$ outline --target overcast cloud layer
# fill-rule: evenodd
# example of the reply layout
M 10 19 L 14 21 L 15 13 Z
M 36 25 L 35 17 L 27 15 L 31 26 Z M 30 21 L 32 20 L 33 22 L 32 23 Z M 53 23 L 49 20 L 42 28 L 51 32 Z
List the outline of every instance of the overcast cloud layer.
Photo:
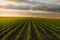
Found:
M 55 12 L 60 12 L 60 0 L 0 0 L 0 8 L 3 8 L 3 9 L 23 10 L 22 12 L 21 11 L 18 11 L 16 12 L 17 15 L 21 14 L 20 15 L 32 15 L 32 16 L 35 15 L 35 16 L 50 16 L 50 17 L 52 16 L 53 17 L 54 16 L 55 17 L 56 16 L 56 17 L 60 17 L 60 13 L 55 13 Z M 9 15 L 11 14 L 11 15 L 14 14 L 15 12 L 8 11 Z M 7 11 L 6 12 L 5 11 L 0 13 L 1 14 L 3 15 L 4 14 L 5 15 L 5 13 L 7 13 Z M 45 12 L 40 12 L 41 9 L 42 11 L 50 11 L 50 12 L 47 12 L 45 13 Z M 30 10 L 30 12 L 29 11 L 24 11 L 24 10 Z M 34 10 L 38 10 L 38 12 L 35 11 Z M 30 13 L 28 14 L 28 13 Z M 24 11 L 24 12 L 23 12 Z M 32 11 L 33 11 L 33 12 Z M 21 13 L 22 13 L 22 14 Z M 47 14 L 46 14 L 47 13 Z M 7 14 L 6 14 L 7 15 Z M 1 15 L 0 15 L 1 16 Z
M 4 8 L 12 9 L 25 10 L 31 10 L 29 9 L 36 10 L 43 10 L 56 11 L 60 11 L 60 1 L 58 0 L 0 0 L 0 9 L 1 7 Z

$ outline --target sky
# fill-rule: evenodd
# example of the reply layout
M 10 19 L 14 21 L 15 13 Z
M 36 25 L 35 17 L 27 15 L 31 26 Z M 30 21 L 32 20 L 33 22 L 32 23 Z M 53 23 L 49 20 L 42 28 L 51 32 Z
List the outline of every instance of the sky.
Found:
M 30 16 L 28 15 L 32 16 L 34 15 L 35 16 L 45 16 L 49 17 L 48 16 L 53 17 L 57 16 L 55 17 L 60 17 L 60 0 L 0 0 L 0 16 L 10 16 L 8 15 L 12 16 L 10 15 L 14 16 L 18 15 L 16 16 L 22 16 L 20 15 L 27 16 L 25 15 Z M 34 12 L 38 11 L 37 12 L 37 13 Z M 8 12 L 8 10 L 9 10 L 9 11 Z M 24 11 L 24 12 L 23 13 L 23 11 Z

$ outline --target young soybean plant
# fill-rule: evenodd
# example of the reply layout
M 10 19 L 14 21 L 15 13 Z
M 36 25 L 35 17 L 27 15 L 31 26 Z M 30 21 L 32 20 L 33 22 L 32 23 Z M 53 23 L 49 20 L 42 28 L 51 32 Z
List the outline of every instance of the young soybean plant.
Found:
M 27 20 L 26 22 L 23 26 L 21 30 L 16 37 L 16 39 L 14 40 L 21 40 L 22 34 L 28 22 Z
M 11 31 L 5 36 L 4 36 L 2 40 L 10 40 L 8 39 L 12 36 L 11 35 L 15 34 L 13 33 L 25 22 L 22 23 L 15 28 Z
M 31 22 L 32 21 L 29 21 L 28 30 L 27 40 L 32 40 L 31 37 L 31 24 L 30 26 Z
M 39 40 L 43 40 L 43 39 L 38 30 L 36 26 L 33 21 L 32 21 L 34 29 L 35 29 L 38 39 Z

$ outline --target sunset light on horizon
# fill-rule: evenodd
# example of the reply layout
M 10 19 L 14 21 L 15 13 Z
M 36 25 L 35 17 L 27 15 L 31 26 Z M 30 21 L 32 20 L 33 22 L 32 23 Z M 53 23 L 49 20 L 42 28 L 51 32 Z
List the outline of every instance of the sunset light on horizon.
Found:
M 46 17 L 44 16 L 51 17 L 60 17 L 60 4 L 59 0 L 45 0 L 47 1 L 41 0 L 0 0 L 0 16 L 37 16 L 41 17 L 39 16 Z
M 0 0 L 0 40 L 60 40 L 60 31 L 59 33 L 60 29 L 60 0 Z

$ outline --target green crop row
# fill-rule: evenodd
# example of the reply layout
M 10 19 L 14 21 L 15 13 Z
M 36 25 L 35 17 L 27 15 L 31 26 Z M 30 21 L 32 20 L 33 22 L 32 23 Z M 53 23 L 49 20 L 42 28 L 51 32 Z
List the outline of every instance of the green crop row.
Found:
M 16 17 L 16 18 L 8 18 L 8 17 L 7 18 L 0 18 L 0 40 L 11 40 L 12 37 L 12 40 L 22 40 L 25 39 L 25 40 L 34 40 L 32 38 L 36 38 L 37 40 L 60 40 L 60 19 L 45 19 L 45 18 L 33 18 L 33 17 L 27 17 L 25 18 L 23 17 L 21 18 L 21 17 Z M 35 35 L 36 37 L 34 37 Z M 18 31 L 18 32 L 17 31 Z M 17 32 L 17 33 L 16 33 Z M 25 32 L 26 32 L 26 33 Z M 34 33 L 33 32 L 34 32 Z

